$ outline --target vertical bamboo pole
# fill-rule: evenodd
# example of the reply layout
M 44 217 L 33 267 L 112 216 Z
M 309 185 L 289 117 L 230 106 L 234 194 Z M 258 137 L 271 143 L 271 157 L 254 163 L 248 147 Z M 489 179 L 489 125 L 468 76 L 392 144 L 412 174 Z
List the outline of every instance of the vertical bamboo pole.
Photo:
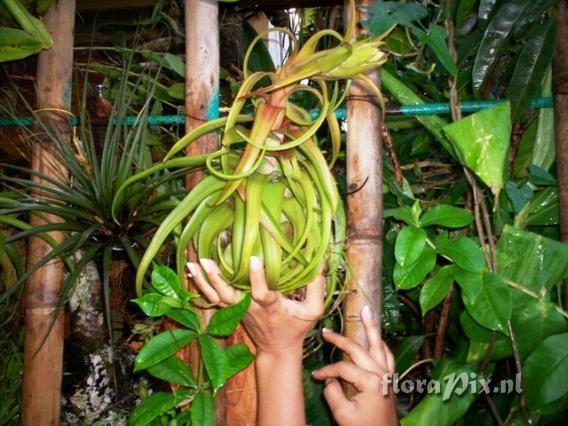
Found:
M 553 64 L 553 81 L 555 128 L 555 135 L 559 202 L 561 238 L 563 242 L 568 243 L 568 122 L 566 118 L 568 115 L 568 1 L 562 0 L 558 3 L 556 49 Z M 568 310 L 568 278 L 564 283 L 564 309 Z
M 346 157 L 347 179 L 347 238 L 346 253 L 349 269 L 348 292 L 344 303 L 345 335 L 364 346 L 367 345 L 365 332 L 360 321 L 360 310 L 367 304 L 376 315 L 376 319 L 380 321 L 381 311 L 382 222 L 382 159 L 380 111 L 372 93 L 365 84 L 358 79 L 354 79 L 349 94 L 348 100 Z M 364 18 L 364 8 L 357 7 L 358 21 Z M 358 0 L 357 6 L 365 6 L 371 4 L 372 0 Z M 378 82 L 378 72 L 367 74 L 373 81 Z M 362 29 L 358 28 L 356 37 L 361 34 Z M 347 1 L 344 10 L 349 10 Z
M 64 314 L 58 311 L 59 295 L 63 279 L 63 266 L 61 260 L 55 260 L 48 263 L 31 275 L 27 281 L 25 297 L 25 330 L 22 415 L 22 426 L 59 425 L 64 333 Z M 37 71 L 37 109 L 48 108 L 69 110 L 71 102 L 71 83 L 73 59 L 73 40 L 75 0 L 58 0 L 45 15 L 44 22 L 54 41 L 54 46 L 51 50 L 40 53 Z M 66 173 L 53 154 L 53 147 L 47 138 L 33 146 L 32 157 L 32 167 L 35 171 L 61 179 Z M 63 138 L 71 138 L 71 129 L 64 115 L 47 112 L 40 113 L 43 123 L 58 133 Z M 31 238 L 28 250 L 28 265 L 32 265 L 51 251 L 51 247 L 39 238 Z M 37 226 L 46 222 L 36 217 L 31 217 L 31 224 Z M 52 237 L 58 241 L 62 241 L 62 234 L 52 233 Z M 61 219 L 46 214 L 46 220 L 56 221 Z
M 185 0 L 186 54 L 186 76 L 185 101 L 186 131 L 190 131 L 204 122 L 217 116 L 219 107 L 219 40 L 218 5 L 216 0 Z M 256 423 L 256 383 L 253 366 L 250 367 L 229 381 L 217 398 L 216 425 L 238 426 Z M 186 155 L 192 155 L 210 152 L 217 148 L 217 137 L 210 133 L 189 146 Z M 253 347 L 252 343 L 240 325 L 234 335 L 229 338 L 227 343 L 243 342 Z M 190 360 L 192 367 L 196 369 L 199 353 L 194 345 L 190 350 Z M 194 187 L 202 176 L 193 172 L 187 179 L 188 188 Z M 210 311 L 201 311 L 203 317 L 207 322 Z M 195 254 L 190 250 L 189 256 L 195 259 Z

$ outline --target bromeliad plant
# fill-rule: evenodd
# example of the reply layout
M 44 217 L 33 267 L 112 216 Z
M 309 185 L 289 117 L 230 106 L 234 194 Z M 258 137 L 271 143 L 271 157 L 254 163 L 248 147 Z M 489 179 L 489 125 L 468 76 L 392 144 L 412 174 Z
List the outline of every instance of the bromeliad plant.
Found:
M 337 158 L 340 147 L 340 128 L 334 112 L 343 99 L 339 89 L 339 81 L 357 77 L 366 82 L 382 103 L 381 91 L 362 73 L 380 67 L 388 57 L 381 49 L 383 36 L 352 42 L 355 25 L 355 5 L 351 2 L 351 22 L 345 37 L 332 30 L 319 31 L 299 49 L 295 37 L 286 30 L 282 29 L 292 39 L 293 53 L 276 72 L 249 72 L 246 65 L 253 45 L 265 35 L 261 33 L 251 45 L 245 58 L 244 80 L 227 116 L 206 123 L 192 131 L 174 145 L 161 164 L 132 177 L 119 191 L 112 206 L 116 211 L 134 195 L 129 186 L 161 169 L 186 164 L 192 160 L 173 157 L 204 134 L 221 128 L 221 149 L 201 159 L 208 174 L 179 204 L 162 223 L 141 260 L 136 279 L 137 292 L 141 295 L 146 270 L 172 232 L 177 238 L 176 262 L 179 276 L 183 277 L 187 245 L 192 241 L 199 257 L 213 259 L 218 263 L 225 278 L 238 288 L 248 289 L 248 259 L 253 255 L 263 258 L 270 287 L 285 293 L 302 287 L 315 278 L 328 254 L 328 299 L 335 293 L 342 240 L 344 236 L 341 202 L 330 168 Z M 300 92 L 305 92 L 316 98 L 320 109 L 318 117 L 312 120 L 309 112 L 296 104 L 293 98 Z M 318 134 L 325 122 L 329 130 L 332 149 L 329 165 L 318 145 Z M 319 40 L 329 36 L 340 41 L 336 47 L 317 51 Z M 256 88 L 264 81 L 270 82 L 267 86 Z M 252 109 L 252 117 L 242 112 Z

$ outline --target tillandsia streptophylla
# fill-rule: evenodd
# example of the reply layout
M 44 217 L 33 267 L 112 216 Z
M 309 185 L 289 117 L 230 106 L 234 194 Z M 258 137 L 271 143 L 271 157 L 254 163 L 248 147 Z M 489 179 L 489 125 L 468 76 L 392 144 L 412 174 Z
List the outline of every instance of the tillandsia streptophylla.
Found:
M 350 4 L 351 19 L 345 37 L 329 29 L 314 34 L 300 49 L 293 34 L 284 29 L 278 29 L 289 35 L 292 41 L 293 53 L 276 72 L 249 72 L 247 66 L 252 46 L 266 34 L 260 34 L 251 45 L 245 57 L 244 79 L 227 116 L 206 123 L 191 131 L 174 145 L 161 163 L 132 177 L 120 190 L 113 203 L 115 208 L 129 199 L 128 187 L 131 183 L 163 169 L 179 167 L 206 167 L 206 176 L 171 212 L 158 229 L 141 260 L 136 277 L 137 293 L 141 293 L 147 269 L 170 234 L 174 235 L 177 246 L 176 260 L 179 276 L 184 275 L 187 245 L 192 242 L 199 257 L 212 259 L 218 263 L 225 279 L 240 289 L 248 289 L 248 265 L 251 256 L 259 256 L 264 262 L 268 282 L 271 288 L 284 292 L 290 292 L 312 281 L 325 263 L 328 303 L 337 289 L 339 271 L 342 267 L 342 257 L 345 223 L 342 205 L 335 180 L 330 170 L 338 156 L 340 148 L 340 127 L 333 111 L 343 102 L 347 89 L 339 96 L 339 81 L 359 77 L 369 85 L 382 105 L 383 101 L 379 89 L 362 73 L 379 67 L 387 60 L 387 54 L 381 50 L 384 36 L 373 39 L 352 40 L 355 28 L 355 8 L 353 0 Z M 208 155 L 181 158 L 173 157 L 202 135 L 215 130 L 221 130 L 221 149 Z M 301 91 L 308 92 L 318 100 L 320 111 L 318 118 L 312 119 L 309 112 L 294 103 L 291 95 Z M 329 165 L 319 147 L 316 134 L 325 124 L 329 130 L 332 151 Z M 330 36 L 339 40 L 336 47 L 317 51 L 320 39 Z M 254 109 L 253 116 L 242 113 L 246 105 Z M 260 82 L 270 80 L 269 86 L 256 88 Z

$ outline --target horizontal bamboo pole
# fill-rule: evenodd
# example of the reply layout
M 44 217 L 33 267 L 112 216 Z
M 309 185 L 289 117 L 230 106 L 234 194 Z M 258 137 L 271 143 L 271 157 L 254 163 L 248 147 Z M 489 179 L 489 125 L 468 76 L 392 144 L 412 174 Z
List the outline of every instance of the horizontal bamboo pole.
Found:
M 419 103 L 421 104 L 409 105 L 389 106 L 386 110 L 386 115 L 393 116 L 417 116 L 440 115 L 448 115 L 451 113 L 449 103 Z M 471 101 L 465 101 L 460 103 L 461 113 L 474 113 L 493 106 L 506 101 L 501 99 L 499 100 Z M 159 116 L 149 115 L 147 121 L 148 125 L 181 125 L 185 124 L 185 115 L 167 115 Z M 0 127 L 27 127 L 33 124 L 33 117 L 0 117 Z M 553 108 L 553 97 L 538 97 L 531 102 L 529 108 L 534 110 L 541 109 Z M 335 113 L 338 119 L 346 119 L 347 113 L 347 108 L 338 108 Z M 127 116 L 125 123 L 127 125 L 133 125 L 139 122 L 139 117 L 135 116 Z M 70 118 L 69 123 L 73 126 L 79 125 L 79 118 Z M 314 109 L 309 112 L 314 119 L 319 116 L 319 110 Z M 116 124 L 115 120 L 112 124 Z

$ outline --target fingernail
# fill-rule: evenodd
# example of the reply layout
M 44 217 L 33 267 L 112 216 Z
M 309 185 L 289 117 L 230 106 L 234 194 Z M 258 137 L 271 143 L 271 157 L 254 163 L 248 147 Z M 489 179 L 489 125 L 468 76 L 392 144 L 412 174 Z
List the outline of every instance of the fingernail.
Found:
M 190 262 L 189 261 L 186 265 L 188 269 L 188 273 L 187 274 L 189 278 L 193 278 L 192 267 Z
M 189 271 L 190 276 L 193 277 L 197 276 L 198 274 L 198 267 L 195 263 L 189 262 L 187 264 Z
M 366 319 L 367 320 L 372 320 L 373 315 L 372 314 L 370 307 L 367 305 L 366 305 L 362 308 L 361 313 L 362 317 Z
M 313 376 L 316 375 L 319 370 L 315 370 L 311 372 L 312 377 Z
M 214 268 L 213 261 L 209 259 L 205 258 L 201 258 L 200 260 L 201 265 L 207 274 L 213 272 Z
M 325 327 L 321 329 L 322 333 L 331 333 L 334 331 L 328 328 Z
M 324 382 L 326 386 L 330 383 L 331 383 L 332 378 L 331 380 L 331 378 L 326 378 Z
M 251 270 L 258 271 L 262 270 L 263 268 L 262 262 L 259 258 L 255 256 L 251 256 L 250 259 L 250 263 L 249 265 Z

